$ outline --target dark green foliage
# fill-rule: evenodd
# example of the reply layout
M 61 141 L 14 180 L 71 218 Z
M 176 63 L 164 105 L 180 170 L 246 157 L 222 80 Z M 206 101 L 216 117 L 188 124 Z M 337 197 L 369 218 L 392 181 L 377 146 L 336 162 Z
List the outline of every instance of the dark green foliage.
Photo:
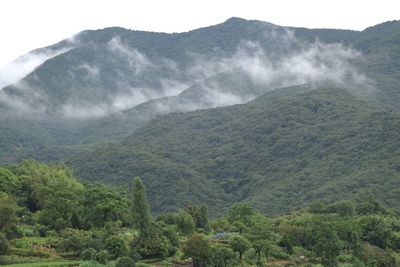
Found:
M 371 244 L 384 249 L 389 246 L 391 235 L 391 229 L 387 221 L 383 218 L 379 216 L 368 216 L 362 218 L 360 224 L 361 222 L 362 229 L 361 238 L 366 241 L 367 241 Z
M 81 259 L 87 261 L 95 261 L 96 259 L 97 251 L 95 249 L 91 248 L 86 248 L 88 249 L 83 250 L 81 254 Z
M 267 94 L 247 104 L 210 110 L 164 116 L 151 122 L 117 145 L 98 150 L 79 159 L 75 164 L 78 174 L 83 177 L 93 177 L 100 166 L 115 166 L 104 170 L 96 176 L 104 181 L 116 180 L 125 184 L 132 172 L 140 174 L 147 187 L 150 202 L 155 211 L 170 210 L 174 207 L 200 201 L 208 203 L 211 214 L 219 214 L 229 205 L 243 200 L 263 210 L 275 214 L 302 207 L 311 202 L 318 200 L 330 202 L 343 199 L 363 199 L 372 192 L 376 198 L 391 206 L 398 205 L 397 189 L 399 185 L 397 144 L 399 139 L 399 113 L 382 111 L 376 107 L 361 100 L 346 91 L 330 85 L 318 84 L 319 89 L 311 91 L 307 86 L 283 89 Z
M 212 250 L 210 245 L 208 241 L 202 236 L 200 234 L 194 233 L 183 245 L 182 250 L 184 254 L 185 257 L 188 257 L 192 258 L 193 264 L 194 267 L 196 263 L 200 262 L 205 263 L 212 255 Z
M 86 248 L 88 248 L 91 242 L 91 233 L 87 231 L 72 229 L 65 229 L 62 234 L 62 237 L 60 241 L 60 245 L 61 249 L 65 251 L 72 252 L 76 255 L 80 255 Z
M 105 240 L 105 247 L 108 251 L 110 253 L 111 259 L 116 259 L 120 257 L 126 256 L 128 252 L 128 250 L 124 239 L 119 236 L 111 236 Z
M 162 233 L 169 241 L 172 246 L 175 247 L 180 247 L 181 242 L 180 241 L 179 237 L 175 228 L 176 227 L 171 226 L 167 226 L 163 228 Z
M 172 256 L 174 251 L 169 241 L 165 236 L 157 234 L 153 234 L 148 236 L 139 238 L 133 242 L 132 247 L 134 252 L 138 255 L 145 259 L 152 258 L 164 258 L 168 256 Z
M 216 246 L 212 248 L 212 255 L 210 260 L 209 258 L 209 262 L 215 267 L 225 267 L 238 265 L 237 264 L 236 256 L 233 250 L 228 247 L 224 246 Z
M 103 250 L 99 251 L 96 255 L 96 261 L 102 264 L 106 264 L 110 258 L 109 252 L 106 250 Z
M 324 266 L 329 267 L 337 266 L 338 264 L 337 257 L 339 256 L 341 249 L 341 244 L 337 234 L 333 227 L 333 225 L 329 223 L 324 223 L 319 225 L 317 231 L 317 242 L 315 246 L 315 250 L 321 257 L 321 261 Z
M 145 193 L 144 185 L 139 177 L 135 177 L 133 180 L 133 201 L 132 210 L 134 222 L 137 226 L 139 228 L 141 237 L 146 237 L 150 235 L 152 218 L 151 217 L 149 205 Z
M 0 232 L 0 255 L 2 255 L 6 254 L 9 250 L 9 243 L 6 237 L 3 233 Z
M 135 267 L 135 262 L 129 257 L 120 257 L 122 258 L 118 258 L 117 263 L 116 261 L 115 267 Z
M 206 228 L 208 225 L 208 207 L 205 203 L 197 207 L 193 206 L 189 206 L 184 209 L 192 216 L 192 217 L 194 221 L 197 228 Z
M 18 212 L 18 207 L 12 197 L 4 193 L 0 193 L 0 231 L 7 231 L 13 228 L 17 222 L 18 220 L 16 214 L 17 210 Z
M 342 201 L 335 202 L 335 203 L 326 207 L 326 212 L 331 213 L 336 213 L 340 215 L 341 216 L 352 216 L 356 214 L 356 205 L 351 201 L 342 200 Z

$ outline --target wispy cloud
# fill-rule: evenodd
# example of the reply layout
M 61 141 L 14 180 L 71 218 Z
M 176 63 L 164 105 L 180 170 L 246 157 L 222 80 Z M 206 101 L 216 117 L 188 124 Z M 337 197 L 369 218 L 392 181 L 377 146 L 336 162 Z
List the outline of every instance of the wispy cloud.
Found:
M 17 82 L 31 72 L 38 66 L 47 60 L 56 56 L 69 50 L 70 48 L 58 50 L 52 50 L 48 49 L 44 50 L 41 50 L 37 52 L 31 52 L 25 55 L 20 57 L 6 65 L 0 67 L 0 89 L 4 88 L 5 86 L 13 84 Z

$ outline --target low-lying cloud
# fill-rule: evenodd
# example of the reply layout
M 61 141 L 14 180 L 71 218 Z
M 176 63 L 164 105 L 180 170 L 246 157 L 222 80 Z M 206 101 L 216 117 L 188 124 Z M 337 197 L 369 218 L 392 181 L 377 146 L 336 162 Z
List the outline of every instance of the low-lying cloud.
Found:
M 110 114 L 126 110 L 148 101 L 173 96 L 175 101 L 161 101 L 154 106 L 161 113 L 192 110 L 245 103 L 266 92 L 279 88 L 326 80 L 351 88 L 371 88 L 369 79 L 357 70 L 353 63 L 361 58 L 361 54 L 352 48 L 346 47 L 341 44 L 326 44 L 319 42 L 311 43 L 272 57 L 270 53 L 266 52 L 261 44 L 255 41 L 243 41 L 232 56 L 207 57 L 203 55 L 186 55 L 192 63 L 184 69 L 179 69 L 177 63 L 170 59 L 163 58 L 151 59 L 143 53 L 130 46 L 117 36 L 111 39 L 106 45 L 110 56 L 128 67 L 123 69 L 112 69 L 116 74 L 113 81 L 114 87 L 106 98 L 99 102 L 88 101 L 75 96 L 66 99 L 59 109 L 60 114 L 64 117 L 70 119 L 87 119 L 103 117 Z M 8 84 L 17 81 L 44 61 L 63 52 L 59 52 L 28 55 L 14 62 L 10 68 L 0 74 L 0 83 Z M 73 69 L 83 71 L 87 81 L 100 81 L 106 67 L 92 63 L 82 62 Z M 0 98 L 4 102 L 21 110 L 28 110 L 34 106 L 17 99 L 11 98 L 3 93 Z M 287 31 L 279 39 L 283 47 L 288 47 L 296 42 L 293 32 Z M 246 83 L 236 83 L 234 79 L 242 76 L 246 78 Z M 188 94 L 185 90 L 198 90 L 197 94 Z M 41 111 L 46 109 L 45 104 L 37 109 Z M 131 84 L 137 80 L 141 80 L 142 84 Z M 228 74 L 222 78 L 218 78 L 218 74 Z M 232 79 L 231 83 L 227 83 L 225 79 Z M 46 95 L 41 97 L 46 100 Z M 4 75 L 7 79 L 1 79 Z M 75 74 L 70 70 L 71 75 Z
M 24 77 L 31 72 L 38 66 L 42 64 L 43 62 L 69 50 L 69 49 L 53 50 L 47 49 L 38 51 L 36 52 L 34 51 L 22 56 L 11 62 L 6 65 L 0 67 L 0 90 L 6 86 L 16 83 Z

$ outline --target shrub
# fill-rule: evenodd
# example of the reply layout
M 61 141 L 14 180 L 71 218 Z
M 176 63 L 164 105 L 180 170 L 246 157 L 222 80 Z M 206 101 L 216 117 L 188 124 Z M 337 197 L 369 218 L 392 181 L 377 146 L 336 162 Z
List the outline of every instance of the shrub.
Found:
M 110 256 L 107 250 L 103 250 L 99 252 L 96 255 L 96 259 L 99 263 L 104 264 L 106 264 L 108 261 L 110 257 Z
M 96 254 L 97 254 L 96 250 L 92 248 L 87 248 L 89 249 L 85 249 L 81 254 L 81 259 L 87 261 L 94 261 L 96 258 Z
M 5 236 L 4 234 L 0 233 L 0 255 L 2 255 L 6 254 L 9 250 L 9 245 L 8 241 Z
M 135 267 L 135 263 L 132 258 L 126 257 L 122 257 L 118 259 L 116 263 L 115 267 Z

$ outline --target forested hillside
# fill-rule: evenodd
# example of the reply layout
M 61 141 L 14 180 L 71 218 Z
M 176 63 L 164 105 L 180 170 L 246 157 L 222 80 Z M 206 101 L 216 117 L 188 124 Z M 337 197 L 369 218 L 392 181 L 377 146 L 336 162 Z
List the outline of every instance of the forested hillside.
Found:
M 64 160 L 103 144 L 121 140 L 152 119 L 166 113 L 210 108 L 248 102 L 258 96 L 278 88 L 297 85 L 308 82 L 328 79 L 340 82 L 346 87 L 356 88 L 359 96 L 390 110 L 398 110 L 399 96 L 399 39 L 400 27 L 398 21 L 388 22 L 360 31 L 283 27 L 260 21 L 249 21 L 238 18 L 231 18 L 225 22 L 214 26 L 177 34 L 154 33 L 116 28 L 82 32 L 55 45 L 33 51 L 25 58 L 46 57 L 45 61 L 15 83 L 8 85 L 0 90 L 0 118 L 1 142 L 0 161 L 5 162 L 17 162 L 30 156 L 44 161 L 55 160 Z
M 306 86 L 294 87 L 278 90 L 260 97 L 250 103 L 236 106 L 162 116 L 143 127 L 117 145 L 110 145 L 78 158 L 71 160 L 77 175 L 83 178 L 117 184 L 127 183 L 132 172 L 141 176 L 148 187 L 149 198 L 155 211 L 172 210 L 176 206 L 205 201 L 213 213 L 221 213 L 227 204 L 245 200 L 254 204 L 263 211 L 274 214 L 283 213 L 316 200 L 332 201 L 344 198 L 358 199 L 371 193 L 391 207 L 399 205 L 398 191 L 399 181 L 399 113 L 380 110 L 375 106 L 359 99 L 345 90 L 329 85 L 320 84 L 318 89 L 312 89 Z

